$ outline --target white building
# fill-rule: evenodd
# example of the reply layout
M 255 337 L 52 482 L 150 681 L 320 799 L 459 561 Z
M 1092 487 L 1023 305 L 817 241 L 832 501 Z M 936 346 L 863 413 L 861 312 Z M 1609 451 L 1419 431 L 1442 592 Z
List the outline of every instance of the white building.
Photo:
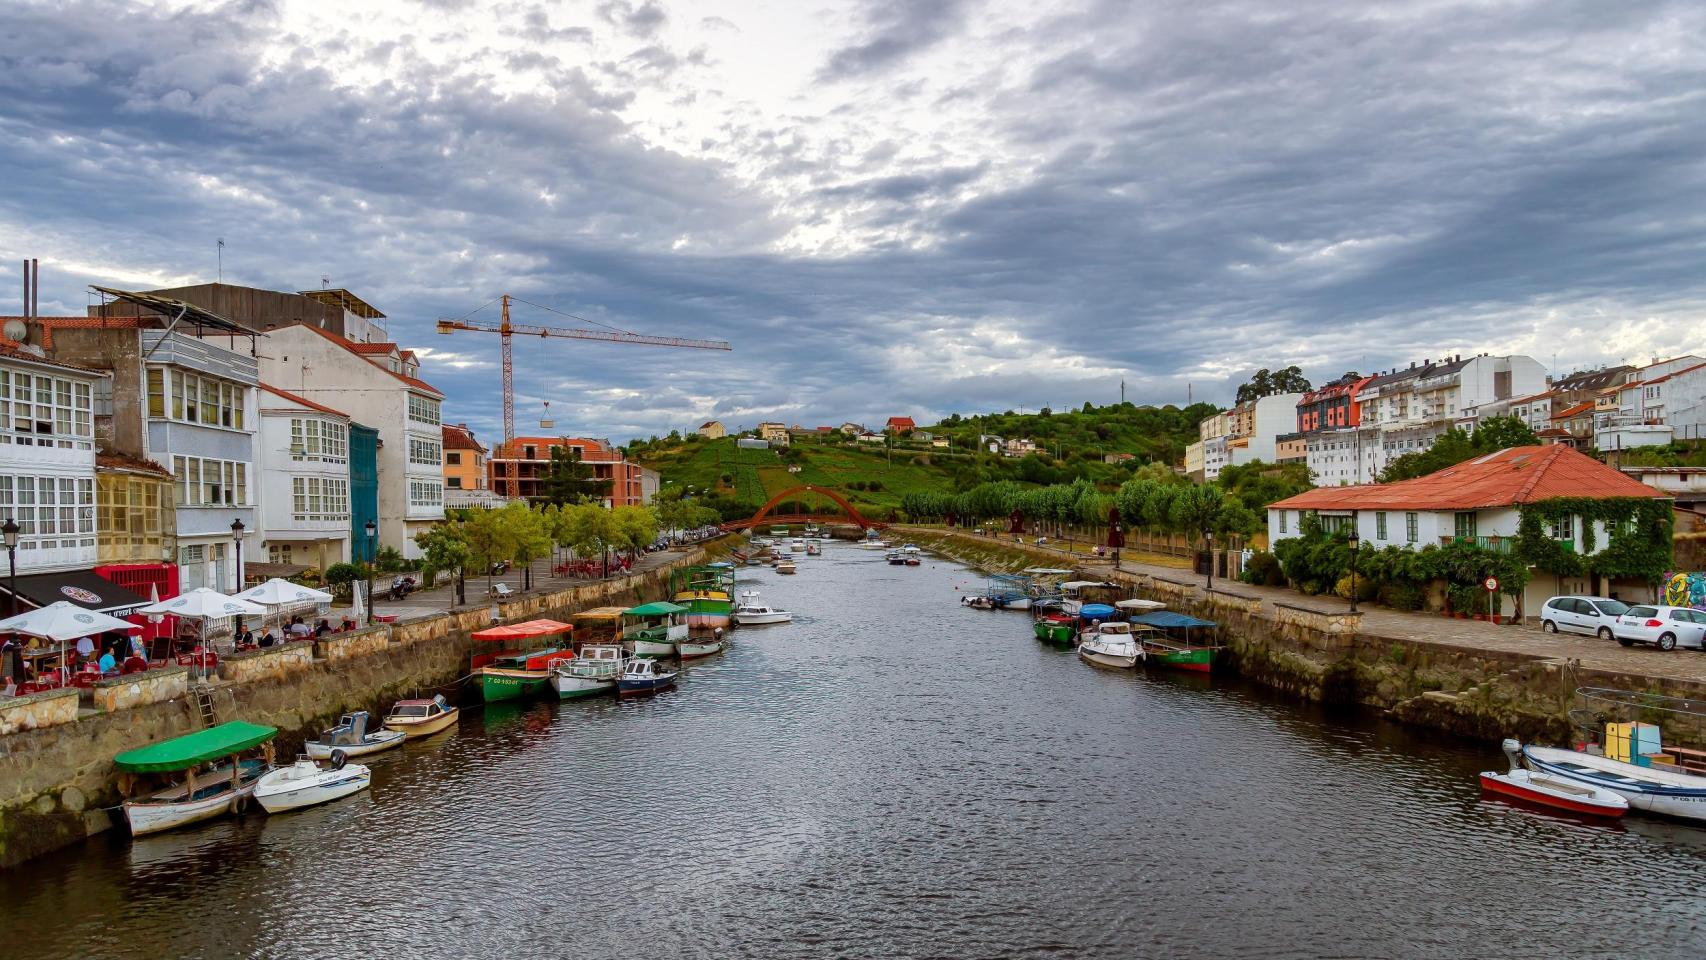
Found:
M 261 487 L 261 554 L 269 563 L 310 567 L 321 570 L 351 558 L 349 427 L 349 415 L 262 382 L 259 394 Z
M 24 349 L 0 346 L 0 522 L 13 518 L 20 528 L 16 557 L 19 575 L 92 568 L 97 560 L 95 492 L 96 448 L 93 412 L 97 387 L 106 387 L 107 373 L 44 358 Z M 0 576 L 8 571 L 0 564 Z
M 378 430 L 378 540 L 380 548 L 392 547 L 411 559 L 421 556 L 413 537 L 444 518 L 444 477 L 441 414 L 442 393 L 420 379 L 415 354 L 389 342 L 357 343 L 319 327 L 298 323 L 270 330 L 262 370 L 267 381 L 296 396 L 347 414 L 349 419 Z
M 1227 440 L 1227 453 L 1230 464 L 1241 465 L 1258 460 L 1272 465 L 1277 459 L 1277 437 L 1296 431 L 1297 405 L 1303 398 L 1303 393 L 1270 394 L 1236 408 L 1241 429 Z M 1207 467 L 1206 444 L 1205 446 L 1205 472 Z
M 1367 458 L 1361 448 L 1364 436 L 1354 428 L 1320 430 L 1308 435 L 1306 441 L 1306 462 L 1313 482 L 1318 486 L 1341 486 L 1372 482 L 1364 463 Z
M 1216 480 L 1223 468 L 1231 463 L 1228 437 L 1224 436 L 1209 437 L 1200 441 L 1202 445 L 1203 471 L 1204 479 L 1209 482 Z
M 1616 390 L 1615 405 L 1596 410 L 1594 442 L 1599 451 L 1613 452 L 1634 447 L 1668 444 L 1674 440 L 1700 438 L 1706 425 L 1706 359 L 1690 355 L 1657 362 L 1639 370 Z

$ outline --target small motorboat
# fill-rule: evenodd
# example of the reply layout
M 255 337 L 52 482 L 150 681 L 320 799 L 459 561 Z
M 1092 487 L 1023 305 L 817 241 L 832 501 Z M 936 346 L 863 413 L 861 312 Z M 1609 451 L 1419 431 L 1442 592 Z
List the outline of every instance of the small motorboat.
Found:
M 805 541 L 801 538 L 794 538 L 788 542 L 788 551 L 791 553 L 801 553 L 805 552 L 806 546 Z
M 902 550 L 898 549 L 891 549 L 885 555 L 885 559 L 889 565 L 906 565 L 906 556 Z
M 783 623 L 790 622 L 792 618 L 791 612 L 770 607 L 758 602 L 758 591 L 747 591 L 742 593 L 741 602 L 732 615 L 735 623 L 742 626 Z
M 430 736 L 446 729 L 456 722 L 460 708 L 450 705 L 443 695 L 438 695 L 431 699 L 411 699 L 398 701 L 384 720 L 384 725 L 388 730 L 404 732 L 405 739 Z
M 624 694 L 652 692 L 672 686 L 676 681 L 679 671 L 665 668 L 656 660 L 637 658 L 628 662 L 618 680 L 619 693 Z
M 820 556 L 822 553 L 822 547 L 820 542 L 816 540 L 809 540 L 806 544 L 806 548 L 805 552 L 807 556 Z
M 615 690 L 618 679 L 629 656 L 619 644 L 589 644 L 582 647 L 579 656 L 555 665 L 551 683 L 561 699 L 577 699 Z
M 776 564 L 775 569 L 778 574 L 795 574 L 797 570 L 795 563 L 789 559 L 784 559 Z
M 728 646 L 722 628 L 718 628 L 710 635 L 693 636 L 677 644 L 677 655 L 680 660 L 703 658 L 722 652 Z
M 324 767 L 307 754 L 299 755 L 295 763 L 287 767 L 274 770 L 262 777 L 255 787 L 253 797 L 270 814 L 308 807 L 338 799 L 368 788 L 371 782 L 371 769 L 361 764 L 348 764 L 343 750 L 333 750 L 330 765 Z
M 357 711 L 342 716 L 338 725 L 324 731 L 319 739 L 305 743 L 304 748 L 308 756 L 315 760 L 330 760 L 334 751 L 342 751 L 346 757 L 361 756 L 400 746 L 407 736 L 405 731 L 382 728 L 374 732 L 368 733 L 369 715 L 367 711 Z
M 1582 752 L 1528 745 L 1520 749 L 1528 768 L 1534 772 L 1612 793 L 1625 800 L 1630 808 L 1643 812 L 1671 816 L 1696 822 L 1706 821 L 1706 777 L 1654 766 L 1644 766 Z
M 1144 648 L 1133 631 L 1131 624 L 1117 621 L 1099 624 L 1083 634 L 1077 651 L 1080 658 L 1093 666 L 1114 669 L 1132 669 L 1145 657 Z
M 903 564 L 910 566 L 917 566 L 921 565 L 921 550 L 916 546 L 909 544 L 902 548 Z
M 1546 773 L 1524 769 L 1522 764 L 1523 748 L 1519 741 L 1507 738 L 1502 745 L 1510 767 L 1507 773 L 1483 772 L 1478 776 L 1483 789 L 1488 792 L 1581 815 L 1608 818 L 1622 817 L 1629 809 L 1628 800 L 1610 790 Z

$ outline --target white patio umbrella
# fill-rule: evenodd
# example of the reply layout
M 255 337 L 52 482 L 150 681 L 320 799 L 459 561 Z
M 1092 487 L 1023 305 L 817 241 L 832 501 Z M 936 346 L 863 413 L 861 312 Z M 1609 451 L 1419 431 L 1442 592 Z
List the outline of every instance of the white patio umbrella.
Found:
M 333 598 L 331 594 L 280 578 L 273 578 L 263 583 L 237 594 L 236 599 L 270 607 L 312 602 L 317 603 L 330 603 Z
M 58 601 L 47 606 L 20 614 L 0 621 L 0 632 L 10 632 L 57 642 L 60 646 L 60 670 L 64 669 L 65 645 L 69 642 L 111 631 L 127 631 L 140 630 L 139 626 L 101 612 L 90 610 L 67 601 Z
M 265 608 L 251 602 L 227 596 L 209 588 L 202 587 L 191 590 L 177 597 L 138 608 L 138 612 L 145 614 L 159 613 L 201 620 L 201 648 L 204 652 L 201 665 L 204 678 L 207 670 L 205 651 L 207 647 L 207 624 L 209 620 L 238 616 L 257 616 L 265 614 Z

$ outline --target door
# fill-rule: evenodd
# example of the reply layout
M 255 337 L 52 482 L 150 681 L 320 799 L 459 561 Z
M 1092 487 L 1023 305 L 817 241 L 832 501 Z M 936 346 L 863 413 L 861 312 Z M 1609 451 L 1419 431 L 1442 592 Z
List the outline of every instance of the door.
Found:
M 1596 635 L 1600 628 L 1606 625 L 1607 620 L 1590 601 L 1577 598 L 1574 602 L 1576 627 L 1579 632 L 1589 635 Z

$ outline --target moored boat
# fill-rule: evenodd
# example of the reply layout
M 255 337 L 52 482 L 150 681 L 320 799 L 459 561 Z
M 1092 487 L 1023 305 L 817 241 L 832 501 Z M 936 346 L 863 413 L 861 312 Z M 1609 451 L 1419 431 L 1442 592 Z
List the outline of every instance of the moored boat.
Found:
M 686 609 L 685 622 L 688 627 L 710 629 L 729 626 L 733 605 L 732 598 L 736 574 L 734 566 L 723 561 L 690 568 L 672 575 L 671 600 Z
M 1216 623 L 1165 610 L 1153 610 L 1130 618 L 1132 624 L 1154 628 L 1144 633 L 1142 639 L 1149 663 L 1197 672 L 1211 672 L 1216 656 L 1223 647 L 1212 642 L 1212 633 L 1207 639 L 1211 642 L 1203 642 L 1202 632 L 1212 631 L 1216 627 Z
M 1101 624 L 1082 634 L 1077 652 L 1080 658 L 1094 666 L 1115 669 L 1131 669 L 1145 657 L 1145 651 L 1134 632 L 1131 624 L 1117 621 Z
M 634 656 L 644 658 L 676 656 L 678 643 L 689 638 L 688 609 L 681 605 L 665 601 L 658 601 L 627 609 L 623 613 L 622 642 Z
M 183 773 L 183 781 L 139 799 L 127 800 L 122 805 L 132 835 L 141 836 L 195 823 L 236 811 L 271 767 L 269 741 L 277 734 L 276 728 L 239 721 L 234 721 L 117 755 L 113 761 L 119 770 L 130 774 Z M 260 748 L 264 752 L 261 758 L 241 758 L 240 754 Z M 221 760 L 228 761 L 203 771 L 203 767 Z
M 303 754 L 290 766 L 271 771 L 261 778 L 254 790 L 254 798 L 270 814 L 303 808 L 336 800 L 368 788 L 371 782 L 371 769 L 361 764 L 345 764 L 345 755 L 339 750 L 332 757 L 332 765 L 323 767 L 311 756 Z
M 1630 808 L 1638 811 L 1696 821 L 1706 821 L 1706 778 L 1658 766 L 1644 766 L 1576 751 L 1530 745 L 1522 747 L 1522 755 L 1530 770 L 1588 786 L 1610 791 L 1626 800 Z
M 1032 628 L 1038 640 L 1060 646 L 1070 646 L 1076 640 L 1078 623 L 1076 617 L 1063 613 L 1049 613 L 1035 620 Z
M 783 559 L 776 564 L 775 569 L 778 574 L 786 574 L 791 575 L 797 572 L 796 564 L 790 559 Z
M 1614 818 L 1624 816 L 1630 804 L 1620 795 L 1602 787 L 1569 780 L 1562 777 L 1522 768 L 1522 745 L 1514 739 L 1505 739 L 1502 746 L 1509 763 L 1509 772 L 1483 771 L 1479 776 L 1483 790 L 1503 796 L 1587 816 Z
M 638 658 L 629 661 L 618 680 L 619 693 L 626 694 L 652 692 L 672 686 L 677 679 L 678 671 L 665 668 L 654 660 Z
M 347 757 L 361 756 L 400 746 L 408 735 L 403 731 L 382 728 L 369 732 L 370 717 L 367 711 L 357 711 L 342 716 L 338 724 L 324 731 L 318 739 L 304 743 L 305 753 L 313 760 L 330 759 L 335 752 L 341 752 Z
M 384 726 L 388 729 L 404 732 L 406 740 L 430 736 L 446 729 L 457 721 L 460 707 L 453 706 L 440 694 L 431 699 L 411 699 L 401 700 L 394 704 L 390 713 L 385 717 Z
M 691 636 L 677 643 L 677 655 L 682 660 L 698 659 L 714 655 L 726 649 L 727 641 L 723 631 L 719 629 L 708 635 Z
M 492 627 L 472 634 L 473 640 L 494 643 L 515 644 L 514 648 L 493 654 L 485 654 L 474 657 L 472 675 L 479 684 L 484 701 L 491 702 L 534 696 L 547 691 L 555 662 L 572 658 L 572 645 L 568 638 L 573 629 L 571 625 L 548 619 L 538 619 L 517 624 Z M 560 637 L 561 641 L 551 642 L 551 637 Z
M 577 699 L 613 691 L 628 657 L 619 644 L 587 644 L 574 659 L 559 663 L 555 666 L 551 683 L 561 699 Z
M 741 604 L 736 608 L 733 618 L 737 624 L 743 626 L 791 622 L 792 616 L 789 611 L 773 608 L 758 602 L 759 596 L 758 591 L 746 591 L 741 596 Z
M 913 566 L 917 566 L 921 565 L 921 549 L 914 545 L 908 544 L 902 548 L 902 561 L 904 565 Z
M 895 548 L 888 550 L 885 554 L 885 559 L 888 564 L 893 565 L 904 565 L 907 561 L 904 553 L 901 549 Z
M 806 544 L 806 556 L 820 556 L 822 553 L 822 547 L 820 542 L 816 540 L 808 540 Z

